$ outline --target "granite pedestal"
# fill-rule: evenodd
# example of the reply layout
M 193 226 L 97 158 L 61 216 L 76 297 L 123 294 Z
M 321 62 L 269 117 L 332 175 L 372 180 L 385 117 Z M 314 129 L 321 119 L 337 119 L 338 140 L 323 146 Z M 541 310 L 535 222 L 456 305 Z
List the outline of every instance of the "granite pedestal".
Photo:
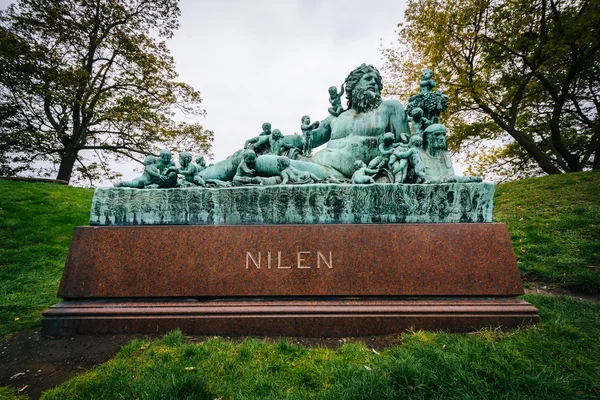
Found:
M 178 328 L 187 333 L 237 335 L 356 336 L 396 333 L 409 328 L 463 332 L 490 326 L 514 327 L 539 321 L 537 310 L 528 303 L 516 298 L 523 290 L 506 225 L 492 223 L 468 223 L 464 224 L 344 224 L 185 226 L 76 227 L 58 295 L 66 300 L 44 312 L 43 331 L 49 335 L 112 332 L 160 333 Z

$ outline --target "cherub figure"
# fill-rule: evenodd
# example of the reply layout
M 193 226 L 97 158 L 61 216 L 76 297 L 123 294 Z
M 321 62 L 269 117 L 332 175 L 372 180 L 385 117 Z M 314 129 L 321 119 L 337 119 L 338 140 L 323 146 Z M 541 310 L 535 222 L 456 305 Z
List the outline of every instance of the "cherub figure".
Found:
M 418 92 L 423 94 L 432 92 L 435 87 L 436 87 L 436 83 L 435 81 L 431 79 L 433 74 L 432 70 L 426 68 L 422 70 L 422 76 L 420 84 L 420 92 Z
M 340 115 L 344 111 L 341 102 L 341 97 L 344 93 L 344 87 L 342 84 L 341 89 L 338 94 L 336 86 L 331 86 L 328 90 L 330 96 L 329 100 L 331 107 L 327 110 L 330 114 L 336 117 Z
M 233 181 L 234 184 L 242 185 L 245 184 L 262 184 L 261 178 L 256 176 L 255 166 L 256 158 L 256 153 L 251 149 L 247 149 L 243 151 L 242 160 L 238 166 Z
M 367 168 L 376 169 L 387 168 L 390 157 L 394 151 L 394 149 L 401 144 L 394 144 L 395 136 L 392 132 L 388 132 L 384 134 L 382 143 L 379 145 L 378 149 L 380 154 L 370 161 Z
M 179 173 L 185 178 L 178 184 L 183 187 L 190 186 L 196 186 L 194 185 L 204 186 L 205 184 L 204 180 L 198 175 L 199 168 L 196 164 L 192 163 L 192 154 L 188 152 L 181 152 L 179 155 L 179 165 L 180 163 Z
M 206 163 L 204 156 L 198 156 L 195 161 L 196 163 L 198 172 L 202 171 L 207 168 Z
M 301 120 L 302 124 L 301 129 L 303 133 L 303 149 L 305 157 L 312 157 L 312 130 L 318 128 L 320 122 L 316 121 L 311 124 L 309 115 L 304 115 Z
M 271 123 L 267 122 L 266 122 L 262 124 L 262 131 L 259 135 L 259 136 L 270 135 L 272 126 Z
M 319 182 L 320 180 L 317 176 L 307 171 L 301 171 L 292 166 L 289 157 L 279 157 L 277 160 L 277 165 L 281 175 L 282 179 L 281 184 L 286 184 L 290 183 L 301 184 Z
M 424 130 L 432 123 L 428 119 L 423 116 L 423 110 L 419 107 L 412 109 L 412 116 L 408 118 L 411 124 L 411 133 L 413 136 L 416 135 L 422 138 Z
M 362 160 L 358 160 L 354 163 L 355 171 L 352 177 L 352 183 L 357 184 L 369 184 L 376 183 L 373 177 L 380 171 L 377 169 L 373 169 L 367 168 L 366 164 Z
M 142 176 L 136 178 L 131 181 L 124 181 L 118 182 L 113 185 L 116 187 L 128 187 L 141 189 L 149 186 L 158 181 L 160 175 L 158 169 L 157 163 L 158 159 L 152 155 L 147 155 L 144 161 L 144 171 Z
M 407 162 L 399 162 L 392 171 L 395 177 L 395 183 L 403 183 L 406 179 L 408 165 L 412 166 L 416 179 L 416 183 L 429 183 L 425 174 L 425 166 L 421 154 L 421 148 L 424 140 L 416 134 L 409 139 L 409 148 L 404 151 L 395 151 L 389 160 L 392 165 L 396 163 L 396 160 L 407 160 Z
M 275 129 L 267 136 L 263 135 L 247 140 L 245 145 L 245 149 L 250 149 L 254 151 L 257 155 L 270 154 L 279 155 L 283 151 L 282 147 L 284 143 L 284 137 L 279 129 Z
M 160 152 L 160 156 L 159 160 L 157 164 L 159 175 L 158 181 L 156 182 L 159 188 L 171 188 L 176 187 L 177 183 L 177 177 L 178 169 L 175 164 L 171 159 L 172 155 L 170 149 L 162 149 Z

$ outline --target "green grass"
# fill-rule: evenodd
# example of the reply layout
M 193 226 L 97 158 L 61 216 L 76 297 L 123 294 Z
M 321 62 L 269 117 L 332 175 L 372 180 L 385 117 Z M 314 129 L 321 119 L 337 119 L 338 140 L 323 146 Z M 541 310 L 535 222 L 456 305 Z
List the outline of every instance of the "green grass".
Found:
M 219 338 L 213 338 L 199 344 L 186 343 L 180 332 L 174 332 L 155 342 L 135 341 L 124 347 L 117 356 L 105 364 L 83 374 L 45 393 L 43 400 L 99 399 L 349 399 L 497 399 L 598 398 L 600 391 L 600 304 L 560 297 L 529 295 L 525 299 L 539 307 L 542 321 L 539 325 L 508 332 L 486 330 L 467 335 L 420 332 L 409 332 L 399 336 L 399 344 L 377 353 L 360 343 L 346 344 L 337 349 L 305 348 L 283 341 L 273 344 L 254 339 L 247 339 L 238 344 Z
M 180 333 L 172 333 L 153 343 L 135 341 L 123 348 L 113 360 L 46 393 L 44 399 L 192 399 L 313 398 L 317 399 L 442 398 L 478 399 L 485 398 L 600 398 L 600 304 L 562 298 L 529 295 L 524 298 L 539 308 L 543 323 L 539 325 L 509 332 L 483 331 L 468 335 L 416 332 L 399 335 L 399 344 L 377 354 L 363 344 L 347 344 L 336 350 L 295 346 L 284 341 L 274 344 L 252 339 L 237 344 L 217 337 L 197 345 L 185 343 Z M 552 176 L 498 185 L 494 220 L 508 224 L 520 271 L 526 279 L 558 284 L 597 294 L 600 290 L 600 172 L 588 172 L 559 176 Z M 39 328 L 42 311 L 58 301 L 56 294 L 74 226 L 88 224 L 92 190 L 42 183 L 0 181 L 0 337 L 25 329 Z M 16 399 L 13 389 L 0 387 L 0 398 Z
M 89 225 L 89 213 L 93 190 L 69 187 L 50 183 L 19 182 L 0 180 L 0 338 L 12 332 L 39 327 L 42 313 L 46 308 L 59 301 L 56 295 L 74 227 L 78 225 Z
M 28 396 L 19 394 L 17 390 L 17 389 L 12 388 L 8 387 L 0 387 L 0 400 L 28 400 L 29 398 Z
M 536 280 L 568 287 L 592 294 L 600 294 L 600 172 L 583 172 L 530 179 L 498 185 L 495 200 L 494 221 L 506 223 L 509 229 L 514 251 L 522 276 L 528 280 Z

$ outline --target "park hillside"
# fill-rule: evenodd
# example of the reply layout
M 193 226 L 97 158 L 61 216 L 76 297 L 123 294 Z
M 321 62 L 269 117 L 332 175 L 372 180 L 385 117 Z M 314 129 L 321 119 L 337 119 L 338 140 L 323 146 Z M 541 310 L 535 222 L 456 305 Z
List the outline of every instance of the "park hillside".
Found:
M 357 339 L 344 340 L 337 349 L 302 347 L 288 340 L 232 340 L 215 338 L 193 343 L 177 331 L 156 342 L 133 341 L 108 363 L 85 373 L 46 393 L 44 399 L 66 399 L 159 398 L 195 399 L 200 398 L 346 398 L 350 399 L 413 398 L 592 398 L 600 395 L 600 304 L 575 298 L 527 294 L 524 298 L 540 309 L 541 324 L 506 332 L 491 329 L 464 335 L 415 331 L 399 334 L 388 348 L 373 350 Z M 582 172 L 529 179 L 498 185 L 495 197 L 494 221 L 508 224 L 515 254 L 525 287 L 553 286 L 566 288 L 576 293 L 598 296 L 600 289 L 600 172 Z M 42 311 L 58 301 L 56 294 L 74 226 L 88 224 L 93 190 L 52 184 L 0 180 L 0 338 L 25 330 L 39 328 Z M 12 397 L 13 388 L 0 388 L 0 395 Z

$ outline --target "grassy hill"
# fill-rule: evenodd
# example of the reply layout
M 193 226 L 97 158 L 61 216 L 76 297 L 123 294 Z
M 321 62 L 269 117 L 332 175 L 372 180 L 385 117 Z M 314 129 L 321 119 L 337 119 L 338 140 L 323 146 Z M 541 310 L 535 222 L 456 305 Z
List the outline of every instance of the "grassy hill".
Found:
M 514 251 L 521 273 L 525 280 L 535 280 L 567 287 L 591 294 L 600 294 L 600 172 L 584 172 L 564 175 L 556 175 L 530 179 L 498 185 L 495 198 L 494 220 L 508 224 Z
M 59 301 L 56 296 L 74 227 L 81 225 L 89 225 L 89 214 L 93 190 L 66 186 L 50 183 L 37 183 L 0 180 L 0 338 L 9 333 L 30 328 L 39 327 L 42 311 Z
M 249 338 L 238 344 L 218 337 L 193 345 L 177 331 L 156 342 L 133 341 L 108 363 L 80 375 L 45 394 L 44 399 L 182 398 L 289 399 L 320 398 L 326 399 L 435 398 L 600 398 L 600 304 L 561 297 L 528 295 L 524 298 L 539 308 L 542 324 L 508 332 L 485 330 L 467 335 L 421 332 L 409 332 L 398 335 L 396 345 L 376 352 L 360 342 L 340 345 L 338 349 L 308 348 L 294 345 L 284 340 L 275 344 Z M 508 224 L 520 270 L 525 279 L 566 286 L 591 293 L 600 293 L 600 173 L 589 172 L 519 181 L 498 186 L 494 220 Z M 56 294 L 74 225 L 88 225 L 92 190 L 42 183 L 0 181 L 0 338 L 10 333 L 39 326 L 42 311 L 58 301 Z M 12 388 L 0 388 L 0 397 L 14 398 Z

